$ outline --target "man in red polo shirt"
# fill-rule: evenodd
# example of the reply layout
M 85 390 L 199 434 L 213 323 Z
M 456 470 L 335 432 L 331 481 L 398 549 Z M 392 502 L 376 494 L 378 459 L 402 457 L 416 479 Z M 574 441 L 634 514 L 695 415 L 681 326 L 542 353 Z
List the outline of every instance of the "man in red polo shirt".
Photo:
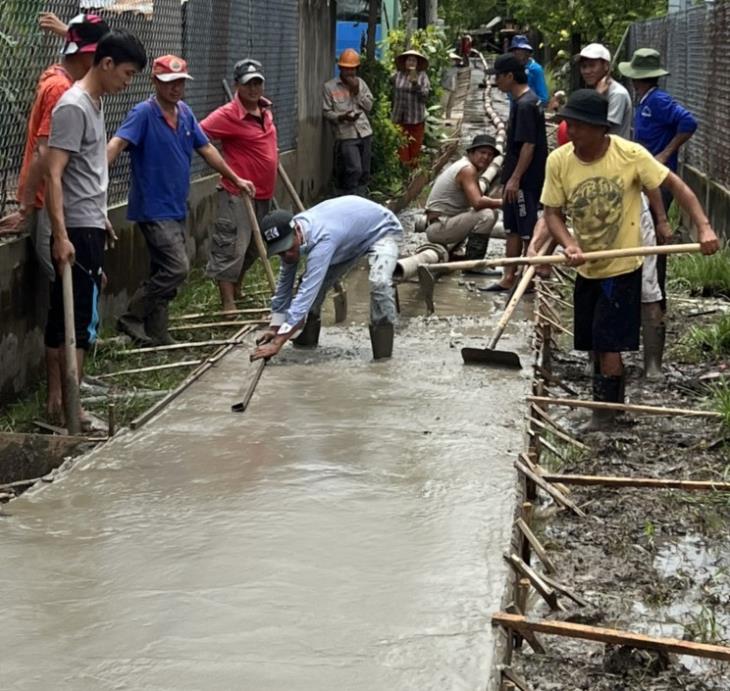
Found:
M 254 207 L 259 221 L 269 212 L 276 181 L 278 158 L 277 133 L 271 110 L 271 102 L 263 97 L 264 77 L 261 64 L 257 60 L 245 59 L 238 62 L 233 69 L 236 92 L 232 101 L 214 111 L 199 124 L 209 139 L 221 141 L 224 160 L 239 177 L 250 181 L 255 185 Z M 252 241 L 252 230 L 240 192 L 230 181 L 222 178 L 220 183 L 218 213 L 211 239 L 206 274 L 218 282 L 224 312 L 235 309 L 236 288 L 241 284 L 246 271 L 256 259 L 255 245 Z

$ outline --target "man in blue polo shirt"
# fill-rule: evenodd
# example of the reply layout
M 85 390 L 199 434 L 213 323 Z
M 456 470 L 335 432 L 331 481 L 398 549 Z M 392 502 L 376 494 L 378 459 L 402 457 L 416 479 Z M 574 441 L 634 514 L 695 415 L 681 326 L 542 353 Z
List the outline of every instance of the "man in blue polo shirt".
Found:
M 151 73 L 156 94 L 132 109 L 106 148 L 110 166 L 122 151 L 129 150 L 131 161 L 131 182 L 128 201 L 127 219 L 137 222 L 146 241 L 150 257 L 150 276 L 140 286 L 132 298 L 125 314 L 117 321 L 117 328 L 141 345 L 165 345 L 175 343 L 168 331 L 168 306 L 188 274 L 189 264 L 185 243 L 186 204 L 189 190 L 192 153 L 195 149 L 211 167 L 234 184 L 242 193 L 255 194 L 252 182 L 236 176 L 204 134 L 190 108 L 183 100 L 186 81 L 190 79 L 185 61 L 173 55 L 165 55 L 154 60 Z
M 540 104 L 547 105 L 549 98 L 543 67 L 532 58 L 533 48 L 525 35 L 515 35 L 510 44 L 509 50 L 525 67 L 528 79 L 527 83 L 530 88 L 538 97 Z

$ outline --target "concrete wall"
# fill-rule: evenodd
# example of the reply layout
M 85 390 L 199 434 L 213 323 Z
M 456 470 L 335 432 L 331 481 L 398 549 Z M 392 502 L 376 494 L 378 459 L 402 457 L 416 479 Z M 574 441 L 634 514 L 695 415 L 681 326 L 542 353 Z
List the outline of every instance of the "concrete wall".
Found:
M 321 198 L 330 178 L 332 163 L 332 137 L 321 118 L 321 87 L 330 76 L 334 50 L 334 4 L 323 0 L 300 0 L 300 22 L 298 80 L 299 115 L 296 150 L 282 152 L 281 161 L 306 205 Z M 39 272 L 29 238 L 23 237 L 0 244 L 0 407 L 12 401 L 23 391 L 36 383 L 43 373 L 44 359 L 43 330 L 48 302 L 46 283 Z M 101 312 L 103 324 L 113 324 L 125 308 L 130 295 L 148 273 L 148 256 L 143 238 L 126 219 L 126 205 L 110 208 L 109 216 L 119 237 L 118 245 L 106 254 L 106 272 L 110 283 L 102 297 Z M 216 175 L 194 181 L 188 203 L 188 252 L 193 262 L 199 265 L 205 262 L 208 244 L 208 231 L 215 218 L 215 195 Z M 276 197 L 285 208 L 295 208 L 279 182 Z

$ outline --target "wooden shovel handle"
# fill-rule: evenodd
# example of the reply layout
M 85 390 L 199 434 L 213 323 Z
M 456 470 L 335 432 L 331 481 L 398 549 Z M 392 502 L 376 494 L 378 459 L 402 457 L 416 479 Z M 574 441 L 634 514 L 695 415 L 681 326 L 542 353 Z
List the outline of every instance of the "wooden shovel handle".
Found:
M 277 164 L 278 173 L 297 210 L 297 212 L 301 212 L 305 211 L 304 205 L 281 162 Z
M 442 263 L 429 266 L 430 271 L 439 272 L 491 267 L 523 265 L 535 266 L 540 265 L 554 265 L 567 263 L 567 258 L 562 254 L 555 254 L 546 256 L 505 258 L 493 260 L 477 260 Z M 701 252 L 701 247 L 699 243 L 690 243 L 686 244 L 650 246 L 588 252 L 583 254 L 584 259 L 588 262 L 597 260 L 639 256 L 663 255 Z
M 267 251 L 256 216 L 252 200 L 250 196 L 244 193 L 242 196 L 244 205 L 249 218 L 249 222 L 252 228 L 254 239 L 259 256 L 263 264 L 269 285 L 272 292 L 276 290 L 276 281 L 268 257 Z

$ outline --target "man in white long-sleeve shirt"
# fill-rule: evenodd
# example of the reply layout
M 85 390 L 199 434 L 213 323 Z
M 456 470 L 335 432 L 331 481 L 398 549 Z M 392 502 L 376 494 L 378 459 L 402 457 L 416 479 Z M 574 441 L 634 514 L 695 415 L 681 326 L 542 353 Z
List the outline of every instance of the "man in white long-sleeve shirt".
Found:
M 272 320 L 269 329 L 259 341 L 251 359 L 269 358 L 277 354 L 284 344 L 304 325 L 302 332 L 294 341 L 295 345 L 317 346 L 319 336 L 321 307 L 327 292 L 361 257 L 368 255 L 370 298 L 370 333 L 374 359 L 391 357 L 394 325 L 396 321 L 396 307 L 392 277 L 398 256 L 398 243 L 402 238 L 402 227 L 396 216 L 384 207 L 357 196 L 344 196 L 323 202 L 293 217 L 289 212 L 278 210 L 263 218 L 261 230 L 267 244 L 269 256 L 279 255 L 282 261 L 275 294 L 272 301 Z M 294 285 L 298 263 L 301 257 L 306 257 L 306 268 L 295 294 Z

